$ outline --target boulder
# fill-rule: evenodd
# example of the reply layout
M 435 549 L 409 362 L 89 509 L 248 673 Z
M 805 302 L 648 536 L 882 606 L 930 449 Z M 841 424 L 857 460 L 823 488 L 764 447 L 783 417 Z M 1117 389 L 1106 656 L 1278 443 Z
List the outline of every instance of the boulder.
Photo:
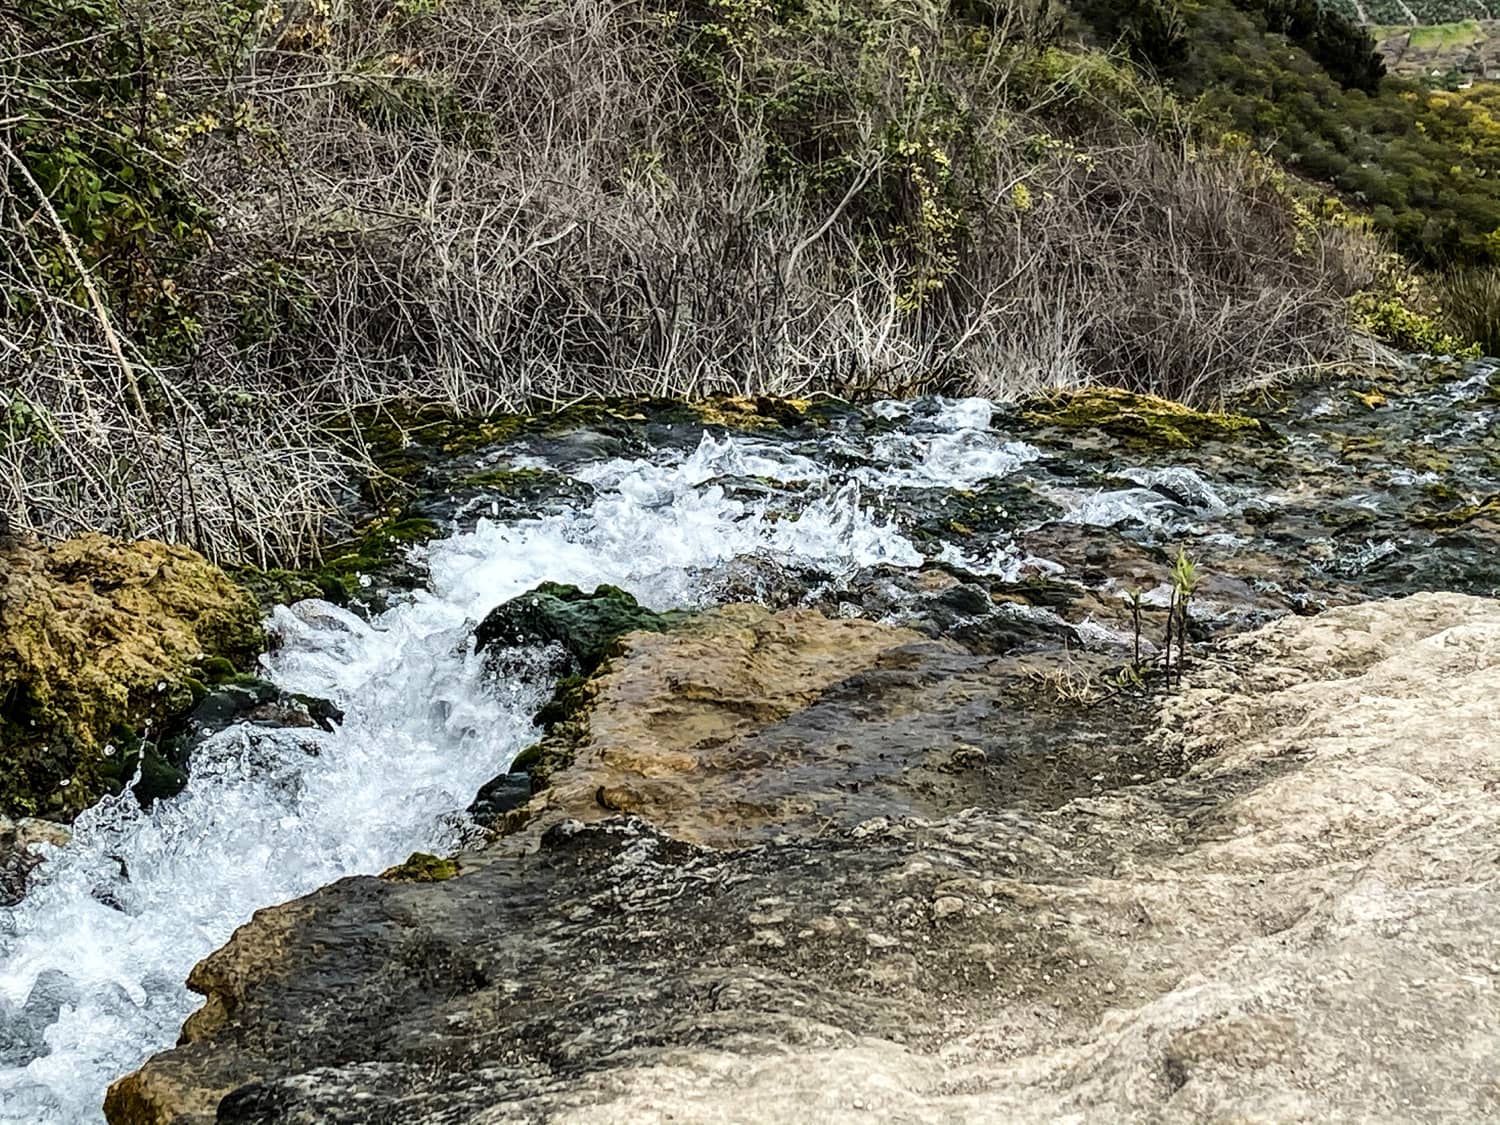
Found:
M 618 639 L 633 630 L 660 631 L 679 615 L 663 615 L 641 606 L 632 595 L 615 586 L 599 585 L 591 594 L 571 585 L 547 582 L 510 600 L 490 612 L 474 632 L 477 650 L 490 652 L 492 662 L 504 662 L 508 650 L 529 647 L 554 647 L 564 654 L 558 671 L 590 673 L 602 663 Z
M 203 690 L 204 665 L 218 658 L 240 666 L 252 661 L 263 645 L 256 604 L 215 566 L 187 548 L 152 541 L 124 542 L 92 534 L 44 547 L 17 541 L 0 548 L 0 758 L 0 813 L 69 818 L 127 780 L 123 760 L 147 730 L 159 732 L 170 717 L 190 707 Z

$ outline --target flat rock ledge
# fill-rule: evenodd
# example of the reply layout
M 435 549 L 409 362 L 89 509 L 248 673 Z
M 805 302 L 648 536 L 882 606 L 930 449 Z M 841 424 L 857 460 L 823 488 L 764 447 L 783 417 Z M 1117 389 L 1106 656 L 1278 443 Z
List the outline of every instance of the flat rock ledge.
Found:
M 889 655 L 862 657 L 860 672 L 717 736 L 771 748 L 795 748 L 798 764 L 833 762 L 808 784 L 827 798 L 775 835 L 763 823 L 788 795 L 773 786 L 757 801 L 748 843 L 725 843 L 733 807 L 722 789 L 683 839 L 651 817 L 669 789 L 638 782 L 642 814 L 536 820 L 526 849 L 509 836 L 459 858 L 459 875 L 436 883 L 350 878 L 296 902 L 261 912 L 193 972 L 192 985 L 209 998 L 179 1043 L 112 1087 L 106 1109 L 112 1123 L 433 1123 L 719 1121 L 1478 1121 L 1500 1116 L 1500 601 L 1427 594 L 1283 620 L 1225 644 L 1163 708 L 1151 735 L 1116 722 L 1114 757 L 1086 724 L 1056 732 L 1060 712 L 1037 711 L 1054 735 L 1033 757 L 1075 770 L 1098 758 L 1096 787 L 1071 793 L 1032 784 L 1015 687 L 1028 678 L 1015 666 L 893 636 Z M 836 771 L 888 800 L 888 814 L 837 798 Z M 915 753 L 921 717 L 940 757 Z M 659 663 L 670 641 L 657 637 L 645 649 Z M 616 769 L 642 771 L 641 762 L 614 754 Z

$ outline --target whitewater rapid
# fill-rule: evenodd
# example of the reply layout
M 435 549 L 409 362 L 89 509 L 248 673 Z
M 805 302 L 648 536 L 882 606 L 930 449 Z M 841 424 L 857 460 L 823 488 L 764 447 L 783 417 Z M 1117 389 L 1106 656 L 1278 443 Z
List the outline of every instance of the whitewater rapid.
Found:
M 573 471 L 594 487 L 593 503 L 509 522 L 485 520 L 425 546 L 430 584 L 370 621 L 318 600 L 278 609 L 267 624 L 275 642 L 262 674 L 287 690 L 329 698 L 346 716 L 333 733 L 233 727 L 194 752 L 190 783 L 181 795 L 143 812 L 127 791 L 79 817 L 72 842 L 39 868 L 39 880 L 19 906 L 0 911 L 0 1125 L 75 1125 L 102 1120 L 101 1100 L 108 1084 L 175 1040 L 182 1022 L 202 1001 L 183 985 L 191 968 L 261 907 L 289 900 L 347 875 L 378 872 L 417 851 L 442 853 L 456 847 L 469 826 L 462 812 L 477 791 L 537 735 L 528 719 L 551 686 L 536 679 L 499 683 L 486 676 L 468 641 L 473 626 L 489 609 L 543 581 L 620 585 L 654 608 L 701 605 L 712 568 L 751 554 L 807 565 L 834 576 L 877 563 L 915 567 L 923 556 L 880 511 L 881 489 L 926 484 L 963 487 L 1013 471 L 1038 455 L 989 431 L 990 405 L 980 400 L 951 400 L 914 431 L 882 436 L 878 464 L 841 472 L 754 438 L 707 436 L 690 455 L 662 451 L 648 459 L 599 461 Z M 747 475 L 808 484 L 794 512 L 783 495 L 774 502 L 735 499 L 716 480 Z

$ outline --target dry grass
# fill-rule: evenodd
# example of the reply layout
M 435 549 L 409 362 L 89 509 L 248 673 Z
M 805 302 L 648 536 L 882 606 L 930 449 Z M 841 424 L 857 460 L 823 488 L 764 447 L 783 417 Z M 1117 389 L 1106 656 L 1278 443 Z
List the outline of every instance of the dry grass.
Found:
M 1451 329 L 1461 340 L 1477 343 L 1487 356 L 1500 355 L 1500 267 L 1477 267 L 1452 273 L 1443 278 L 1438 288 L 1438 299 Z

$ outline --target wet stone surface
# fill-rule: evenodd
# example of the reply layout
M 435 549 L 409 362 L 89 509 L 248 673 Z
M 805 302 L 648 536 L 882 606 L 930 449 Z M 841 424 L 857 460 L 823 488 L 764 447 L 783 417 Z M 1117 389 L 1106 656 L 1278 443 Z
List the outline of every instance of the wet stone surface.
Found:
M 737 505 L 755 522 L 795 521 L 852 488 L 871 521 L 897 529 L 909 556 L 895 561 L 904 572 L 929 566 L 998 592 L 998 584 L 1036 575 L 1074 583 L 1094 592 L 1074 618 L 1118 628 L 1126 589 L 1141 589 L 1150 603 L 1176 550 L 1183 547 L 1222 588 L 1201 598 L 1210 623 L 1222 616 L 1235 627 L 1280 611 L 1306 612 L 1360 598 L 1442 589 L 1485 594 L 1500 586 L 1497 508 L 1484 504 L 1500 492 L 1500 413 L 1487 361 L 1348 376 L 1305 389 L 1288 388 L 1234 406 L 1254 427 L 1206 430 L 1189 444 L 1153 442 L 1128 428 L 1040 423 L 1036 408 L 939 399 L 858 408 L 834 403 L 774 417 L 687 413 L 679 404 L 635 403 L 515 426 L 494 441 L 413 427 L 404 453 L 416 466 L 405 479 L 414 496 L 410 509 L 443 533 L 587 510 L 617 483 L 609 467 L 638 462 L 689 466 L 704 504 Z M 856 605 L 882 596 L 859 585 L 869 576 L 846 565 L 820 569 L 764 543 L 702 575 L 693 597 L 704 605 L 740 597 L 769 604 Z M 406 553 L 417 565 L 396 579 L 406 585 L 423 579 L 422 552 Z M 786 582 L 772 576 L 776 566 L 793 568 Z

